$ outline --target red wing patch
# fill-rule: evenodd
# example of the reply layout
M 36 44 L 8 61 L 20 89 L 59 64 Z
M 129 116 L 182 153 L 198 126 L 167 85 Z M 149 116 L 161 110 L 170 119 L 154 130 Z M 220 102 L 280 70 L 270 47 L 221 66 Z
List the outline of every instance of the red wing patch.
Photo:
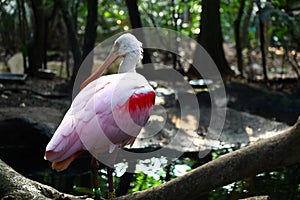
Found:
M 129 102 L 129 111 L 131 116 L 135 123 L 141 126 L 144 126 L 148 119 L 153 106 L 155 101 L 155 92 L 151 91 L 151 92 L 135 94 L 135 93 L 130 97 Z

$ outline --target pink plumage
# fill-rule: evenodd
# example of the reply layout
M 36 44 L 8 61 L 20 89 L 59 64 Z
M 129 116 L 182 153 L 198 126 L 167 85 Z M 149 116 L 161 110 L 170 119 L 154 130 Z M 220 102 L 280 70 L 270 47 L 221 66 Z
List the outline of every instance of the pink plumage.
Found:
M 67 168 L 72 161 L 81 154 L 84 150 L 88 150 L 92 153 L 97 153 L 105 151 L 112 151 L 114 148 L 132 144 L 142 128 L 147 122 L 154 104 L 155 96 L 155 92 L 146 79 L 141 75 L 135 72 L 135 65 L 139 58 L 132 61 L 132 54 L 139 56 L 140 50 L 135 50 L 122 49 L 122 43 L 129 38 L 130 42 L 133 42 L 132 35 L 126 35 L 122 38 L 117 40 L 120 44 L 116 45 L 119 51 L 112 49 L 121 55 L 124 55 L 124 50 L 127 55 L 120 67 L 122 73 L 104 76 L 96 79 L 99 75 L 115 58 L 110 60 L 106 60 L 103 67 L 88 78 L 83 84 L 83 88 L 72 103 L 70 108 L 63 119 L 46 148 L 45 159 L 52 161 L 52 168 L 61 171 Z

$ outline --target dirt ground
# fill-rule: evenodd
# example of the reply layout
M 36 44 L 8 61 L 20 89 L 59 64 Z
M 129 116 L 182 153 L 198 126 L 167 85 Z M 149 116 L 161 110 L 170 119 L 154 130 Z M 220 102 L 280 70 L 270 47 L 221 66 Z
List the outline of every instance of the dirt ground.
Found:
M 45 107 L 54 108 L 63 111 L 67 109 L 71 103 L 71 99 L 70 95 L 72 91 L 70 87 L 62 92 L 62 88 L 65 88 L 67 81 L 64 79 L 57 77 L 51 80 L 38 78 L 34 78 L 28 77 L 25 82 L 21 83 L 15 82 L 0 82 L 0 107 Z M 227 87 L 226 91 L 230 96 L 231 92 L 230 85 L 236 84 L 244 88 L 239 90 L 237 95 L 235 91 L 235 94 L 242 98 L 253 91 L 253 89 L 263 91 L 261 92 L 266 92 L 266 95 L 271 94 L 279 94 L 288 98 L 294 98 L 300 95 L 300 86 L 299 81 L 292 79 L 274 80 L 267 83 L 260 81 L 248 81 L 244 79 L 238 78 L 233 78 L 230 80 L 224 82 Z M 257 94 L 253 93 L 253 97 L 256 97 L 262 94 Z M 247 102 L 242 103 L 247 104 Z M 247 101 L 247 99 L 243 100 Z M 69 94 L 65 93 L 68 92 Z
M 58 78 L 51 80 L 47 80 L 39 78 L 28 78 L 24 83 L 12 82 L 6 82 L 0 83 L 0 107 L 50 107 L 55 108 L 59 110 L 66 109 L 70 103 L 70 99 L 67 94 L 59 92 L 58 91 L 60 85 L 66 83 L 66 81 L 62 79 Z

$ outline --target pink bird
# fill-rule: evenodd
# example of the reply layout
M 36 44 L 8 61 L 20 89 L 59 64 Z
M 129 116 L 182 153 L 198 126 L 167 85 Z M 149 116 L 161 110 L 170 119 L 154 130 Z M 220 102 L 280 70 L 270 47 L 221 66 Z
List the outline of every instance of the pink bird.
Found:
M 45 159 L 52 162 L 52 168 L 58 171 L 63 171 L 86 149 L 96 157 L 98 153 L 106 151 L 112 152 L 117 148 L 133 144 L 142 127 L 145 125 L 148 120 L 154 104 L 155 98 L 155 92 L 144 77 L 136 72 L 136 64 L 140 61 L 142 54 L 142 43 L 137 40 L 132 34 L 126 33 L 121 36 L 115 41 L 112 49 L 101 67 L 97 69 L 94 73 L 83 82 L 81 86 L 81 90 L 72 103 L 70 107 L 46 148 Z M 117 74 L 103 76 L 99 78 L 103 71 L 119 57 L 124 57 Z

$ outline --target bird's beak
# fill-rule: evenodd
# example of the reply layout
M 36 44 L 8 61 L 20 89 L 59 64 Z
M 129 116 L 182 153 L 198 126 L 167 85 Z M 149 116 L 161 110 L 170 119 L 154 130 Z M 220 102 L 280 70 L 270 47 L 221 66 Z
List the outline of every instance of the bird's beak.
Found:
M 102 65 L 93 73 L 81 84 L 80 89 L 82 89 L 88 85 L 91 82 L 97 79 L 102 74 L 104 70 L 108 67 L 117 59 L 122 55 L 120 55 L 117 54 L 117 50 L 116 50 L 113 48 L 110 52 L 109 54 Z

